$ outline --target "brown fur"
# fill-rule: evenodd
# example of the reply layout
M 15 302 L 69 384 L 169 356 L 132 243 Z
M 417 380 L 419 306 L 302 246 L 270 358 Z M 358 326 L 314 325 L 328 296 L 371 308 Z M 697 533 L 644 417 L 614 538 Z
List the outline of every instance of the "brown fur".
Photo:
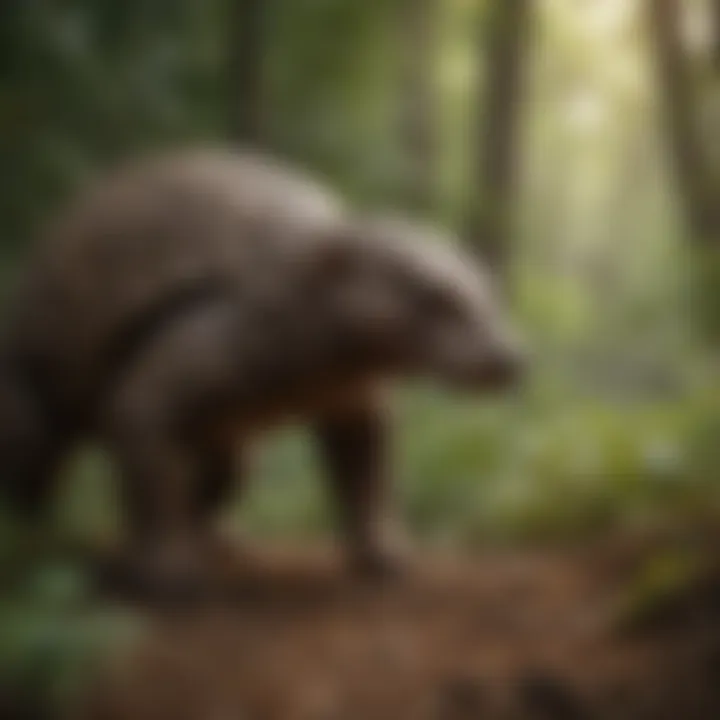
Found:
M 86 408 L 101 385 L 108 354 L 119 334 L 168 297 L 223 282 L 240 287 L 255 286 L 265 260 L 283 254 L 274 245 L 295 244 L 294 234 L 315 234 L 337 221 L 341 211 L 340 202 L 311 181 L 250 152 L 234 155 L 212 149 L 158 158 L 124 167 L 80 197 L 63 215 L 48 226 L 17 301 L 10 341 L 23 356 L 39 359 L 65 414 Z
M 243 452 L 256 434 L 289 418 L 306 419 L 314 425 L 344 522 L 352 556 L 368 567 L 383 567 L 387 558 L 386 419 L 381 389 L 385 379 L 421 372 L 475 388 L 506 382 L 513 373 L 517 352 L 483 270 L 433 233 L 406 222 L 353 218 L 335 197 L 301 174 L 253 154 L 197 151 L 129 166 L 98 186 L 51 227 L 19 295 L 5 345 L 10 362 L 4 373 L 18 418 L 32 407 L 36 422 L 24 443 L 26 465 L 0 442 L 0 461 L 13 469 L 5 483 L 12 489 L 31 487 L 34 501 L 46 499 L 48 468 L 76 438 L 93 436 L 105 442 L 121 467 L 130 525 L 148 583 L 191 574 L 188 564 L 215 511 L 229 495 L 235 446 Z M 31 472 L 26 459 L 32 455 L 47 459 Z

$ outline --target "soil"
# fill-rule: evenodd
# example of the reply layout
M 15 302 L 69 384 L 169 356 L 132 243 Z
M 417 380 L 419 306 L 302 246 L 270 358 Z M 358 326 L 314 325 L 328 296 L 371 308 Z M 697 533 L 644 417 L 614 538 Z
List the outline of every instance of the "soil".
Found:
M 402 578 L 371 583 L 348 577 L 331 555 L 316 551 L 268 551 L 237 571 L 224 593 L 197 606 L 171 609 L 140 608 L 152 627 L 144 641 L 122 664 L 107 672 L 88 698 L 84 720 L 454 720 L 475 718 L 572 720 L 580 718 L 670 720 L 712 720 L 720 715 L 720 575 L 712 573 L 683 584 L 682 593 L 668 593 L 634 618 L 625 611 L 628 587 L 649 550 L 624 543 L 580 550 L 490 551 L 471 557 L 432 557 L 428 554 Z

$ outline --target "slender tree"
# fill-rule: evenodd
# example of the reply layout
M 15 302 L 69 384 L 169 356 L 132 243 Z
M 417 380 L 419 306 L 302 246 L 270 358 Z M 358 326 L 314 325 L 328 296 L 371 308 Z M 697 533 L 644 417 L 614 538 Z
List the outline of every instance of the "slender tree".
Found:
M 247 144 L 262 145 L 264 138 L 264 90 L 263 83 L 265 42 L 265 24 L 266 0 L 230 0 L 229 13 L 229 51 L 228 74 L 229 114 L 229 135 L 235 141 Z
M 437 97 L 435 90 L 436 30 L 438 26 L 439 0 L 401 0 L 397 17 L 401 52 L 401 86 L 399 94 L 399 122 L 400 142 L 407 169 L 407 189 L 409 205 L 415 210 L 422 212 L 432 211 L 437 197 L 438 151 Z
M 720 0 L 711 0 L 711 18 L 713 29 L 714 55 L 714 64 L 716 71 L 720 71 Z
M 698 114 L 699 98 L 695 95 L 687 52 L 683 42 L 681 30 L 681 7 L 678 0 L 648 0 L 650 34 L 654 45 L 654 55 L 664 120 L 677 188 L 690 231 L 697 242 L 710 242 L 717 234 L 718 215 L 713 197 L 710 171 L 704 157 Z
M 526 58 L 528 52 L 532 0 L 491 0 L 487 17 L 483 18 L 482 39 L 487 71 L 481 79 L 480 102 L 480 116 L 484 118 L 484 126 L 481 131 L 469 223 L 469 238 L 500 272 L 506 264 L 511 236 L 516 187 L 516 177 L 519 155 L 519 136 Z

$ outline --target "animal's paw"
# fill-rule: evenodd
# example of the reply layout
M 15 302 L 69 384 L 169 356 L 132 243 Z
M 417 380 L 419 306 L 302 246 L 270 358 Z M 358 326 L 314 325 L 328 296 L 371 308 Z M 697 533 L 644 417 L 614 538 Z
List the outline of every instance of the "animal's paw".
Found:
M 106 576 L 106 584 L 110 591 L 133 600 L 165 604 L 182 604 L 198 601 L 207 595 L 211 585 L 211 578 L 203 555 L 198 548 L 187 543 L 169 542 L 150 547 L 135 548 L 114 566 Z
M 358 577 L 370 580 L 397 580 L 406 576 L 411 568 L 411 547 L 407 537 L 395 527 L 377 535 L 364 542 L 353 545 L 349 551 L 349 564 L 351 572 Z
M 234 575 L 240 570 L 246 567 L 254 556 L 253 549 L 249 540 L 245 534 L 234 528 L 232 531 L 222 530 L 214 530 L 205 534 L 201 539 L 202 551 L 206 559 L 207 567 L 212 569 L 213 573 L 223 578 Z

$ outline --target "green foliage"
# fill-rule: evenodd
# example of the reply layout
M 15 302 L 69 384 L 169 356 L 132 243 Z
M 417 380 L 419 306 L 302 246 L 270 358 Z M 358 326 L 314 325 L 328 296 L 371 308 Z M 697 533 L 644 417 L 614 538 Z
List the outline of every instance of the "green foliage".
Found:
M 43 532 L 41 537 L 35 537 L 6 519 L 2 524 L 1 552 L 2 572 L 0 599 L 0 711 L 13 716 L 15 712 L 31 713 L 38 717 L 56 717 L 58 712 L 67 712 L 82 699 L 82 690 L 88 687 L 112 658 L 137 640 L 141 628 L 138 619 L 118 610 L 99 607 L 92 599 L 86 576 L 63 551 L 63 538 Z
M 224 57 L 217 44 L 217 3 L 206 2 L 201 13 L 194 2 L 129 2 L 118 5 L 79 0 L 64 3 L 53 0 L 13 1 L 3 5 L 2 29 L 8 41 L 2 44 L 0 95 L 0 156 L 3 168 L 3 186 L 0 195 L 1 242 L 5 248 L 27 242 L 41 217 L 97 166 L 141 149 L 216 132 L 224 105 L 220 101 L 220 64 Z
M 516 207 L 519 231 L 513 247 L 512 290 L 518 313 L 536 355 L 527 387 L 513 399 L 456 398 L 422 387 L 402 392 L 398 442 L 399 504 L 417 535 L 454 543 L 581 537 L 589 532 L 719 511 L 720 418 L 716 370 L 698 337 L 718 323 L 718 262 L 712 256 L 688 257 L 661 143 L 651 118 L 658 112 L 635 4 L 621 0 L 598 3 L 540 0 L 530 74 L 523 107 L 522 181 Z M 98 168 L 135 152 L 202 138 L 218 139 L 225 135 L 232 101 L 227 73 L 230 0 L 123 0 L 8 0 L 0 5 L 0 288 L 11 283 L 12 262 L 55 206 Z M 313 167 L 359 204 L 402 204 L 409 182 L 397 127 L 401 99 L 398 14 L 403 0 L 275 0 L 267 3 L 264 72 L 268 142 L 282 154 Z M 48 550 L 58 543 L 44 537 L 21 549 L 11 523 L 0 521 L 0 698 L 6 685 L 27 700 L 50 704 L 71 696 L 104 651 L 130 636 L 123 618 L 104 614 L 89 600 L 83 574 Z M 483 202 L 470 181 L 483 109 L 476 100 L 485 68 L 476 50 L 488 4 L 462 0 L 439 0 L 437 75 L 439 221 L 459 227 Z M 328 533 L 332 516 L 307 435 L 293 430 L 270 442 L 244 508 L 230 508 L 228 520 L 260 534 L 306 536 Z M 71 488 L 60 502 L 59 527 L 102 541 L 113 534 L 117 521 L 111 474 L 101 458 L 88 454 L 71 471 Z M 673 564 L 652 570 L 630 605 L 639 607 L 684 575 Z
M 362 3 L 347 3 L 336 0 L 308 3 L 279 0 L 268 9 L 270 31 L 267 61 L 268 71 L 270 134 L 272 145 L 291 157 L 299 158 L 315 167 L 357 198 L 374 200 L 398 193 L 399 156 L 393 130 L 396 90 L 393 86 L 396 70 L 394 20 L 399 0 L 372 0 Z
M 682 546 L 655 552 L 652 557 L 644 560 L 620 593 L 614 605 L 611 619 L 616 629 L 624 633 L 638 631 L 656 624 L 662 625 L 664 621 L 692 606 L 694 593 L 702 598 L 703 588 L 715 573 L 714 561 L 707 550 Z
M 715 345 L 720 345 L 720 253 L 715 247 L 706 247 L 699 250 L 693 269 L 694 289 L 692 307 L 699 326 L 704 335 Z
M 538 379 L 518 399 L 499 401 L 452 398 L 428 389 L 411 389 L 401 403 L 397 449 L 400 505 L 416 535 L 458 543 L 579 538 L 586 534 L 703 515 L 720 509 L 720 488 L 715 479 L 720 408 L 705 384 L 667 401 L 631 399 L 621 403 L 588 397 L 580 404 L 569 389 Z M 267 462 L 259 466 L 249 504 L 234 521 L 247 522 L 254 531 L 286 534 L 327 532 L 327 507 L 307 438 L 292 432 L 270 443 Z

